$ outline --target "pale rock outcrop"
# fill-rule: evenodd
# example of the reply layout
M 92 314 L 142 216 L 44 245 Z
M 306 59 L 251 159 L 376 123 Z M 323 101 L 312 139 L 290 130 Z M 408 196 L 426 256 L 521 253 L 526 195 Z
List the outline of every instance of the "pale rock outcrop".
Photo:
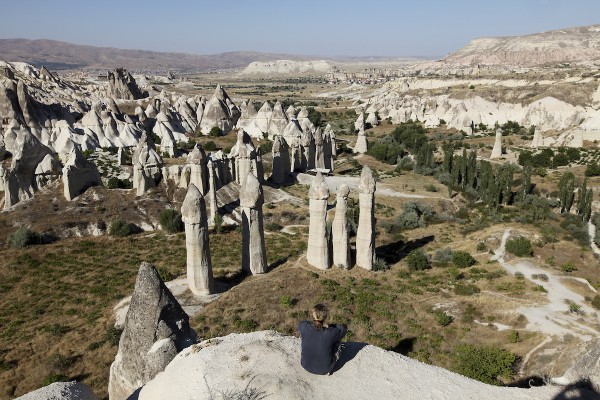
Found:
M 67 201 L 71 201 L 85 191 L 88 187 L 102 185 L 102 182 L 98 171 L 95 164 L 85 158 L 77 146 L 75 146 L 71 152 L 62 170 L 63 176 L 62 178 L 64 195 Z
M 36 186 L 40 188 L 59 178 L 62 173 L 62 167 L 60 163 L 56 158 L 49 154 L 44 157 L 44 158 L 37 166 L 35 172 L 35 178 Z
M 273 112 L 273 111 L 269 102 L 266 100 L 258 111 L 254 119 L 257 126 L 261 132 L 268 133 L 269 121 Z
M 264 201 L 264 196 L 262 186 L 257 178 L 249 172 L 240 189 L 240 202 L 242 217 L 242 271 L 253 275 L 267 273 L 267 266 L 266 251 L 264 239 L 263 218 L 262 208 Z
M 541 130 L 540 130 L 536 128 L 534 132 L 533 138 L 532 142 L 530 146 L 533 148 L 537 148 L 543 146 L 544 146 L 544 138 L 542 133 Z
M 314 134 L 314 144 L 315 148 L 314 159 L 315 159 L 314 164 L 314 168 L 319 169 L 325 169 L 325 153 L 323 135 L 321 128 L 317 128 Z
M 335 141 L 335 135 L 330 125 L 327 125 L 324 131 L 323 136 L 323 146 L 324 168 L 334 171 L 334 158 L 337 152 Z
M 494 159 L 502 157 L 502 132 L 499 128 L 496 131 L 495 141 L 490 158 L 490 159 Z
M 365 122 L 364 113 L 361 112 L 358 117 L 354 124 L 355 127 L 355 131 L 364 131 L 366 127 L 365 126 Z
M 273 138 L 272 153 L 273 160 L 272 165 L 272 181 L 277 184 L 281 184 L 284 183 L 291 171 L 289 148 L 287 142 L 280 136 L 278 135 Z
M 277 135 L 282 135 L 289 122 L 289 119 L 283 110 L 281 103 L 277 101 L 274 106 L 269 120 L 268 131 L 268 136 L 269 140 L 273 140 L 273 137 Z
M 303 106 L 297 116 L 297 121 L 303 132 L 307 132 L 308 133 L 313 132 L 316 128 L 312 122 L 309 118 L 309 112 L 307 108 Z
M 592 98 L 592 103 L 593 107 L 598 108 L 600 108 L 600 85 L 599 85 L 596 91 L 593 93 Z
M 207 157 L 203 148 L 200 144 L 196 144 L 187 156 L 187 163 L 186 167 L 189 171 L 189 184 L 194 184 L 203 195 L 206 195 L 209 189 L 208 180 Z
M 358 188 L 359 196 L 359 220 L 356 237 L 356 265 L 371 271 L 375 255 L 375 226 L 374 203 L 374 195 L 376 188 L 376 183 L 371 170 L 368 166 L 364 166 L 362 171 Z
M 308 195 L 309 199 L 309 212 L 310 216 L 308 246 L 307 251 L 307 260 L 310 265 L 320 269 L 326 269 L 330 268 L 329 246 L 329 239 L 327 231 L 327 200 L 329 196 L 329 191 L 326 183 L 321 173 L 318 171 L 311 184 Z
M 261 331 L 243 334 L 236 333 L 204 341 L 181 352 L 165 370 L 140 391 L 138 400 L 215 399 L 215 393 L 239 394 L 239 398 L 250 393 L 254 396 L 249 398 L 275 400 L 307 399 L 316 400 L 340 399 L 359 400 L 368 399 L 395 400 L 431 399 L 440 400 L 547 400 L 564 398 L 563 388 L 551 385 L 529 388 L 505 387 L 486 384 L 439 367 L 427 364 L 395 352 L 358 342 L 346 342 L 339 364 L 331 375 L 321 376 L 308 373 L 300 366 L 301 339 L 293 336 L 286 336 L 273 331 Z M 372 372 L 366 380 L 364 375 L 366 370 Z M 572 399 L 585 399 L 581 395 Z
M 161 178 L 161 168 L 163 164 L 162 158 L 156 151 L 152 139 L 144 133 L 132 157 L 133 171 L 133 186 L 136 190 L 137 195 L 140 196 L 150 189 L 158 184 Z
M 306 171 L 315 168 L 315 140 L 310 130 L 304 130 L 301 135 L 300 139 L 301 147 L 300 159 L 301 165 L 301 170 Z
M 342 184 L 338 189 L 336 200 L 335 216 L 332 225 L 332 233 L 333 265 L 345 269 L 351 268 L 351 254 L 350 250 L 348 226 L 346 214 L 347 212 L 347 200 L 350 192 L 349 188 L 346 184 Z
M 30 131 L 24 129 L 18 131 L 15 139 L 13 157 L 11 166 L 5 173 L 5 195 L 4 210 L 8 209 L 12 206 L 20 201 L 26 200 L 33 197 L 34 193 L 38 188 L 35 176 L 35 172 L 39 164 L 44 160 L 46 156 L 51 154 L 50 149 L 42 144 Z
M 558 383 L 566 385 L 588 380 L 594 390 L 600 391 L 600 339 L 596 338 L 588 343 L 583 350 L 583 352 L 573 365 L 566 371 L 562 377 L 556 379 Z
M 208 224 L 212 226 L 215 224 L 215 219 L 218 212 L 217 193 L 216 194 L 217 189 L 215 173 L 215 166 L 213 160 L 208 160 L 207 166 L 208 172 L 208 179 L 209 189 L 208 193 L 209 203 L 209 213 Z
M 376 126 L 380 123 L 379 122 L 375 113 L 374 112 L 370 112 L 365 122 L 366 124 L 370 124 L 372 126 Z M 439 125 L 439 121 L 438 120 L 438 124 L 433 126 L 437 126 Z
M 259 176 L 259 171 L 262 171 L 262 165 L 258 166 L 263 162 L 257 158 L 257 152 L 249 136 L 240 128 L 237 135 L 237 142 L 232 148 L 228 158 L 235 160 L 234 168 L 233 169 L 235 181 L 242 185 L 249 172 L 253 172 L 260 180 L 263 178 Z
M 125 320 L 124 329 L 120 339 L 118 352 L 111 366 L 108 391 L 110 400 L 124 400 L 163 370 L 180 351 L 196 342 L 197 338 L 195 331 L 190 328 L 188 315 L 184 312 L 180 305 L 161 279 L 154 266 L 148 263 L 142 263 L 138 273 L 133 294 Z
M 365 132 L 362 128 L 358 133 L 356 143 L 353 149 L 353 153 L 359 154 L 363 154 L 367 152 L 368 149 L 368 145 Z
M 90 388 L 90 387 L 83 383 L 75 381 L 69 382 L 56 382 L 26 394 L 14 400 L 97 400 L 97 398 Z
M 181 208 L 182 221 L 185 225 L 186 248 L 187 260 L 187 282 L 192 293 L 196 295 L 206 295 L 214 293 L 214 285 L 208 233 L 208 229 L 206 207 L 204 199 L 198 188 L 192 182 L 189 186 Z
M 204 107 L 201 121 L 199 124 L 202 133 L 206 135 L 210 132 L 213 127 L 218 127 L 225 134 L 229 133 L 236 124 L 239 117 L 239 110 L 233 104 L 229 97 L 219 84 L 217 85 L 214 94 Z
M 132 75 L 125 69 L 121 68 L 118 68 L 113 71 L 108 71 L 108 91 L 109 97 L 120 99 L 136 100 L 141 98 L 148 97 L 148 93 L 141 91 Z
M 289 120 L 296 118 L 296 110 L 294 106 L 293 105 L 289 105 L 285 112 Z

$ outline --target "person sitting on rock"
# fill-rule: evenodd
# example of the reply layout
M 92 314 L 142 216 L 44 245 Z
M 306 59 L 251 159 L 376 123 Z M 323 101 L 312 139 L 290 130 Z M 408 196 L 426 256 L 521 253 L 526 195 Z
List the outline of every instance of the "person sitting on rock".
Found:
M 343 324 L 334 324 L 328 325 L 325 321 L 329 312 L 324 304 L 316 304 L 312 310 L 312 321 L 299 321 L 298 328 L 301 338 L 301 365 L 307 371 L 314 374 L 325 375 L 330 375 L 343 349 L 343 345 L 340 340 L 347 334 L 347 326 Z

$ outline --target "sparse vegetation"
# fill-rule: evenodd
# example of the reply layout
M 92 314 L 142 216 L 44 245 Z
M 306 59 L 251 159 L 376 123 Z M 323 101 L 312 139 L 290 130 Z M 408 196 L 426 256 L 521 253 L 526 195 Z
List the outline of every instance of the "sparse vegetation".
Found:
M 530 240 L 522 236 L 518 236 L 518 237 L 507 240 L 506 245 L 506 251 L 518 257 L 529 257 L 533 254 L 533 250 Z
M 32 245 L 37 244 L 41 244 L 41 235 L 38 233 L 32 231 L 25 227 L 20 227 L 13 234 L 8 237 L 7 241 L 7 245 L 14 248 L 21 248 Z
M 115 219 L 117 220 L 112 221 L 109 228 L 109 233 L 111 236 L 115 236 L 122 237 L 129 236 L 132 232 L 131 225 L 125 221 L 120 219 Z
M 159 216 L 159 221 L 162 228 L 169 233 L 173 233 L 182 232 L 184 228 L 183 222 L 181 218 L 181 214 L 174 209 L 170 208 L 162 210 Z

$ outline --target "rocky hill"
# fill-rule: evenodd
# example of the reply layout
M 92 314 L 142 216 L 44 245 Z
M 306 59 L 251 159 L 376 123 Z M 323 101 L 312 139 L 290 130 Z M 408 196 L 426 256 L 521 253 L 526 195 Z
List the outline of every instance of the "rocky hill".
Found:
M 42 39 L 38 40 L 18 39 L 0 39 L 0 60 L 30 63 L 38 67 L 44 65 L 52 69 L 79 69 L 83 68 L 98 69 L 109 69 L 121 67 L 136 71 L 164 70 L 169 69 L 181 71 L 206 71 L 219 69 L 242 68 L 254 61 L 266 61 L 280 59 L 298 59 L 298 56 L 255 52 L 230 52 L 211 55 L 202 55 L 182 53 L 119 49 L 115 48 L 81 45 L 58 41 Z M 303 56 L 303 59 L 311 58 Z
M 322 74 L 331 72 L 333 68 L 331 64 L 324 60 L 308 61 L 280 60 L 265 62 L 256 61 L 251 63 L 242 71 L 241 75 L 271 75 L 275 74 L 280 75 L 294 75 L 317 74 Z
M 484 65 L 497 65 L 506 64 L 518 66 L 536 66 L 549 64 L 587 62 L 600 60 L 600 25 L 591 25 L 593 26 L 580 27 L 550 31 L 522 36 L 481 38 L 476 39 L 460 50 L 446 57 L 444 61 L 448 63 L 467 65 L 475 64 Z

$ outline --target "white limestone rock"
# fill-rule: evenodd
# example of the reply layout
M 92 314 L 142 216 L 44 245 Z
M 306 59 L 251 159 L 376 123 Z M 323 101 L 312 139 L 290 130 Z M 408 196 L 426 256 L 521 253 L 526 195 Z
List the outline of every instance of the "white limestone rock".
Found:
M 204 199 L 198 188 L 192 182 L 189 186 L 181 208 L 182 220 L 185 226 L 187 265 L 187 279 L 189 287 L 192 293 L 196 295 L 208 295 L 214 293 L 214 284 L 210 251 L 206 207 Z
M 368 145 L 366 137 L 364 130 L 360 129 L 362 130 L 359 130 L 356 143 L 353 149 L 353 153 L 358 154 L 363 154 L 367 152 L 368 150 Z
M 77 146 L 75 146 L 71 152 L 62 170 L 63 176 L 63 189 L 64 195 L 67 201 L 71 201 L 82 193 L 88 188 L 94 186 L 103 185 L 98 171 L 95 164 L 85 158 Z
M 329 248 L 329 238 L 327 234 L 327 200 L 329 196 L 329 192 L 328 187 L 321 173 L 318 171 L 311 184 L 308 195 L 309 199 L 309 212 L 310 216 L 308 245 L 307 252 L 307 260 L 310 265 L 320 269 L 326 269 L 330 268 Z
M 184 312 L 178 302 L 164 283 L 153 265 L 148 263 L 142 263 L 138 273 L 133 294 L 125 320 L 124 329 L 120 339 L 118 352 L 111 366 L 108 391 L 110 400 L 125 400 L 137 390 L 163 370 L 178 353 L 196 342 L 197 338 L 195 331 L 190 328 L 188 315 Z
M 359 221 L 356 238 L 356 265 L 371 271 L 375 257 L 375 226 L 374 203 L 374 195 L 376 188 L 376 183 L 371 170 L 368 166 L 364 166 L 362 171 L 358 188 L 359 194 Z
M 267 269 L 266 249 L 264 239 L 263 216 L 262 208 L 264 201 L 264 196 L 262 186 L 257 178 L 250 171 L 240 188 L 240 204 L 242 212 L 242 271 L 248 274 L 254 275 L 266 273 Z
M 75 381 L 68 382 L 56 382 L 26 394 L 14 400 L 97 400 L 97 398 L 90 388 L 86 384 Z
M 351 254 L 350 250 L 348 226 L 346 214 L 347 212 L 347 200 L 350 192 L 349 188 L 346 184 L 342 184 L 338 189 L 336 200 L 335 216 L 332 225 L 332 238 L 333 260 L 333 265 L 345 269 L 351 268 Z

